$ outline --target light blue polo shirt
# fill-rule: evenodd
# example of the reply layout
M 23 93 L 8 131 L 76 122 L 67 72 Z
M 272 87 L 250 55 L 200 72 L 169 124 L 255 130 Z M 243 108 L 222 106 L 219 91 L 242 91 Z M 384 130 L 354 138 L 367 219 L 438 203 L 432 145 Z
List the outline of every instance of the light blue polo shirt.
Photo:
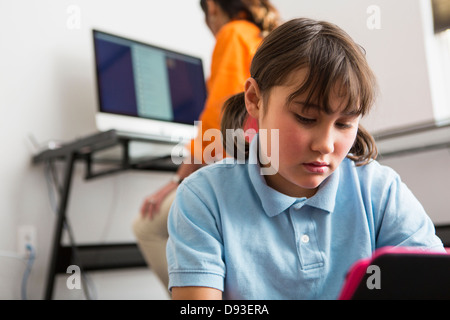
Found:
M 257 142 L 256 137 L 251 144 L 248 164 L 238 164 L 236 160 L 230 159 L 203 168 L 188 177 L 179 187 L 168 220 L 169 239 L 167 247 L 167 255 L 170 281 L 168 286 L 199 286 L 216 288 L 224 292 L 224 299 L 274 300 L 279 299 L 336 299 L 343 285 L 346 274 L 353 263 L 360 259 L 369 257 L 375 249 L 386 246 L 418 246 L 443 252 L 442 242 L 436 237 L 433 223 L 412 193 L 393 170 L 374 161 L 362 167 L 356 167 L 353 161 L 345 159 L 336 171 L 321 184 L 317 193 L 309 199 L 292 198 L 273 189 L 266 184 L 256 160 Z

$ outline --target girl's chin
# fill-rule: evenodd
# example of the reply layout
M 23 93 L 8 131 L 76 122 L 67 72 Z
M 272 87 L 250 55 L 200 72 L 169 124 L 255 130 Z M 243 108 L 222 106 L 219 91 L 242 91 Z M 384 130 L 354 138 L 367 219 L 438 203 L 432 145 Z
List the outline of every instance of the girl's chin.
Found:
M 298 181 L 293 181 L 294 184 L 298 186 L 298 187 L 306 190 L 315 191 L 322 183 L 327 177 L 313 177 L 315 178 L 301 179 Z

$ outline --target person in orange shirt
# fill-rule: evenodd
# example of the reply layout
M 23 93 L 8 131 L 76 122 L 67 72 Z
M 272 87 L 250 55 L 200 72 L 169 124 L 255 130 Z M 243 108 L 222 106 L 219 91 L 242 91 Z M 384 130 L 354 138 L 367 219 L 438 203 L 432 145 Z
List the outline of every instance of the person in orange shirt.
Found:
M 222 106 L 229 97 L 243 91 L 245 82 L 250 76 L 250 67 L 253 56 L 262 40 L 265 36 L 279 25 L 280 20 L 278 12 L 268 0 L 201 0 L 200 4 L 205 14 L 205 22 L 215 37 L 216 41 L 212 57 L 210 77 L 207 83 L 208 95 L 203 112 L 200 116 L 201 125 L 196 140 L 192 140 L 186 147 L 189 151 L 190 157 L 180 165 L 174 178 L 167 184 L 155 193 L 145 198 L 142 204 L 140 213 L 133 223 L 133 231 L 136 237 L 138 245 L 146 261 L 164 285 L 168 288 L 168 276 L 166 256 L 166 246 L 168 237 L 167 226 L 167 217 L 178 186 L 183 179 L 206 164 L 202 153 L 211 141 L 203 141 L 203 133 L 209 129 L 220 129 Z M 216 154 L 214 160 L 219 160 L 224 155 Z M 250 120 L 247 127 L 253 126 Z

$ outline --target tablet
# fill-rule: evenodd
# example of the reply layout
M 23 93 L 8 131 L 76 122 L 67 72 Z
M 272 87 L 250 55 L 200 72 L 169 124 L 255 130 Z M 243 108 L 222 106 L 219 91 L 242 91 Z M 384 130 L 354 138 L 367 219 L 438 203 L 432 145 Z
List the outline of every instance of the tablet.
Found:
M 339 296 L 339 300 L 387 300 L 391 299 L 402 300 L 416 299 L 421 300 L 445 300 L 450 299 L 450 253 L 436 253 L 408 247 L 385 247 L 375 251 L 372 257 L 358 261 L 350 268 L 343 287 Z

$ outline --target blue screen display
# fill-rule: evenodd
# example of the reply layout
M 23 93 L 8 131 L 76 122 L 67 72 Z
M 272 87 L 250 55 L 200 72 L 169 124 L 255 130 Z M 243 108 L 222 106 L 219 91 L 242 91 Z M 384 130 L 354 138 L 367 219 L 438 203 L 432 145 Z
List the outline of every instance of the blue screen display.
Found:
M 199 117 L 203 109 L 206 98 L 206 91 L 203 67 L 201 59 L 110 34 L 94 30 L 94 43 L 100 111 L 110 113 L 188 124 L 193 124 Z

